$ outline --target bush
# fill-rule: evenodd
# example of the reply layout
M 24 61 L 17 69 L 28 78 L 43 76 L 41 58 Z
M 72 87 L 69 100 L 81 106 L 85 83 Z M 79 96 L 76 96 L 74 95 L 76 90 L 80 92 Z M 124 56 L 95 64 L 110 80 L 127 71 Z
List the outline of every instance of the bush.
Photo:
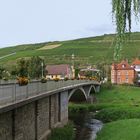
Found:
M 73 127 L 73 124 L 71 123 L 69 123 L 62 128 L 56 128 L 52 130 L 51 134 L 48 139 L 49 140 L 73 140 L 75 135 Z
M 105 89 L 109 89 L 109 90 L 113 88 L 113 86 L 111 82 L 107 82 L 103 84 L 102 83 L 102 88 Z

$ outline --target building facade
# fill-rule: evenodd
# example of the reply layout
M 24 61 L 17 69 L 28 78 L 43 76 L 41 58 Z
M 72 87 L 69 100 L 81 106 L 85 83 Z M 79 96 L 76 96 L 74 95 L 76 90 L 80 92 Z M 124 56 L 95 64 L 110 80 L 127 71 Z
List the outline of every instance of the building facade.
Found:
M 116 64 L 112 64 L 111 69 L 111 83 L 116 84 L 132 84 L 134 83 L 135 75 L 135 71 L 134 67 L 130 66 L 127 61 L 124 60 L 120 63 Z
M 135 76 L 136 82 L 140 84 L 140 61 L 137 57 L 132 63 L 131 65 L 135 70 Z
M 61 79 L 68 78 L 69 79 L 74 78 L 75 73 L 74 68 L 69 65 L 65 64 L 60 64 L 62 65 L 47 65 L 46 68 L 46 72 L 47 70 L 46 74 L 47 72 L 46 77 L 48 79 L 55 79 L 56 78 Z

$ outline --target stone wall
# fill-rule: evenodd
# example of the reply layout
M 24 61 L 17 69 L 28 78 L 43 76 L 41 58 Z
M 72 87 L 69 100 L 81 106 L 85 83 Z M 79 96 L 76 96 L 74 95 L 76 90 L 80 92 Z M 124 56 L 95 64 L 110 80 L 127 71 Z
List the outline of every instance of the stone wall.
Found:
M 13 140 L 12 132 L 13 126 L 12 115 L 12 111 L 8 112 L 5 113 L 1 114 L 0 115 L 0 140 Z
M 14 123 L 15 127 L 15 140 L 35 140 L 35 104 L 34 102 L 30 104 L 28 104 L 20 108 L 16 108 L 18 109 L 14 110 L 15 114 L 14 117 L 15 115 L 15 125 Z
M 0 114 L 0 140 L 46 140 L 47 136 L 51 129 L 55 127 L 59 124 L 66 124 L 68 120 L 68 92 L 64 92 L 60 93 L 57 93 L 44 98 L 42 98 L 27 104 L 20 107 L 18 107 L 8 112 Z
M 37 115 L 36 113 L 37 121 L 36 119 L 37 123 L 37 139 L 42 139 L 42 137 L 46 137 L 47 134 L 50 127 L 50 120 L 49 122 L 50 118 L 49 109 L 50 109 L 49 104 L 49 96 L 48 98 L 42 99 L 38 101 L 37 106 L 37 113 L 36 111 Z

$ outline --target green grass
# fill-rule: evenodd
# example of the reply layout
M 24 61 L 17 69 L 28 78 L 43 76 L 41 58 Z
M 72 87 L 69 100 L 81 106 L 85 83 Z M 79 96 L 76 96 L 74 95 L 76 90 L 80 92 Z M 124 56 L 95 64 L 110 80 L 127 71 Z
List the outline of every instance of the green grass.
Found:
M 4 48 L 0 49 L 0 57 L 11 53 L 16 52 L 16 55 L 10 56 L 6 58 L 0 60 L 0 64 L 6 64 L 7 66 L 7 63 L 12 65 L 18 59 L 22 57 L 41 56 L 45 58 L 47 64 L 72 63 L 71 62 L 71 56 L 74 52 L 75 56 L 75 64 L 86 64 L 88 63 L 93 64 L 97 64 L 104 61 L 109 64 L 111 64 L 113 59 L 113 53 L 114 47 L 113 43 L 114 35 L 102 35 L 104 36 L 93 37 L 80 39 L 74 40 L 57 42 L 43 43 L 33 44 L 21 45 L 13 47 Z M 129 41 L 124 45 L 122 53 L 123 58 L 127 58 L 132 61 L 132 58 L 138 57 L 140 53 L 140 33 L 134 33 L 130 36 L 132 41 Z M 61 46 L 60 47 L 48 50 L 38 50 L 38 49 L 51 44 L 61 44 Z
M 96 97 L 99 104 L 116 104 L 121 105 L 119 104 L 126 105 L 140 105 L 140 87 L 128 86 L 113 86 L 111 90 L 109 90 L 104 88 L 100 90 L 102 91 L 98 94 L 96 94 Z
M 70 103 L 69 106 L 70 113 L 72 111 L 77 111 L 77 112 L 81 110 L 84 111 L 84 110 L 88 111 L 99 110 L 107 108 L 117 108 L 115 107 L 124 108 L 128 108 L 133 107 L 131 108 L 140 107 L 140 87 L 128 86 L 119 86 L 115 85 L 110 88 L 112 89 L 108 89 L 104 87 L 101 87 L 101 89 L 100 93 L 95 93 L 96 101 L 94 104 L 83 104 L 85 103 L 79 104 L 74 104 Z
M 140 138 L 140 132 L 139 134 L 140 126 L 140 119 L 130 119 L 126 120 L 121 120 L 105 124 L 101 132 L 100 131 L 97 137 L 97 140 L 139 140 Z
M 139 130 L 140 128 L 140 87 L 128 86 L 113 86 L 109 88 L 103 85 L 102 89 L 101 89 L 100 93 L 96 93 L 96 98 L 97 102 L 93 104 L 71 104 L 69 105 L 69 109 L 70 115 L 77 112 L 86 111 L 93 111 L 97 110 L 100 111 L 95 114 L 95 118 L 103 121 L 104 123 L 103 129 L 100 131 L 97 137 L 97 140 L 138 140 L 140 136 Z
M 97 140 L 110 140 L 111 137 L 111 140 L 138 140 L 140 136 L 139 130 L 140 128 L 140 89 L 139 87 L 127 86 L 113 86 L 112 89 L 109 90 L 104 88 L 102 89 L 101 93 L 96 96 L 98 101 L 97 106 L 99 105 L 103 107 L 100 111 L 100 112 L 96 114 L 96 118 L 100 119 L 104 122 L 111 122 L 109 123 L 105 123 L 104 127 L 103 128 L 99 134 L 97 138 Z
M 75 135 L 73 128 L 73 124 L 69 123 L 62 128 L 54 128 L 51 133 L 51 134 L 48 139 L 49 140 L 73 140 Z

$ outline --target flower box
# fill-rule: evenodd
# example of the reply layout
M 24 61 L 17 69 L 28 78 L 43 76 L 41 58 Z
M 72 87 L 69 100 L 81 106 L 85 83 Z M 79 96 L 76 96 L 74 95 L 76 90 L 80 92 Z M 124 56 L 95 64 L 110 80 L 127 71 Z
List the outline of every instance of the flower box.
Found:
M 29 81 L 30 80 L 26 77 L 18 77 L 17 79 L 17 83 L 21 86 L 27 85 Z

